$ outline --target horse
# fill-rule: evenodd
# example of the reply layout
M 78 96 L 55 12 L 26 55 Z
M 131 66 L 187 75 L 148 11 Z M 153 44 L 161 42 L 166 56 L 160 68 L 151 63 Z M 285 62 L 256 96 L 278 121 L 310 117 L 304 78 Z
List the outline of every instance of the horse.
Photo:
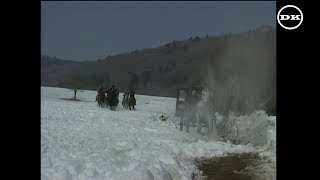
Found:
M 129 94 L 127 98 L 127 105 L 129 108 L 130 111 L 132 106 L 132 110 L 135 110 L 135 107 L 134 107 L 136 104 L 136 100 L 134 96 L 130 94 Z
M 118 95 L 118 93 L 113 94 L 109 94 L 108 92 L 107 101 L 111 110 L 115 110 L 119 102 Z
M 97 102 L 99 107 L 103 107 L 104 103 L 105 94 L 100 92 L 100 93 L 97 94 L 96 98 L 96 102 Z
M 108 107 L 109 105 L 109 101 L 108 103 L 107 97 L 106 97 L 104 92 L 101 92 L 97 94 L 96 99 L 95 101 L 97 102 L 99 107 Z
M 128 96 L 129 95 L 125 94 L 123 96 L 122 104 L 123 108 L 127 109 L 128 107 Z

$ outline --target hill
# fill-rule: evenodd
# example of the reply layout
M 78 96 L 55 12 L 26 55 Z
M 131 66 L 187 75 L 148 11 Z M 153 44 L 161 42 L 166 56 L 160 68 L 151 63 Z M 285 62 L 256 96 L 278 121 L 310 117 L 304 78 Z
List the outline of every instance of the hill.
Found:
M 54 59 L 43 56 L 41 62 L 41 86 L 72 87 L 76 84 L 84 89 L 89 89 L 96 90 L 102 82 L 113 83 L 122 91 L 131 86 L 140 94 L 175 97 L 177 87 L 183 87 L 196 86 L 206 84 L 215 89 L 229 90 L 241 92 L 245 96 L 259 96 L 261 100 L 270 103 L 268 99 L 275 99 L 276 81 L 276 32 L 274 28 L 268 26 L 264 26 L 250 31 L 232 34 L 227 34 L 219 36 L 193 37 L 180 41 L 175 41 L 168 43 L 156 48 L 148 48 L 111 56 L 95 61 L 78 62 L 74 61 L 66 61 L 58 59 Z

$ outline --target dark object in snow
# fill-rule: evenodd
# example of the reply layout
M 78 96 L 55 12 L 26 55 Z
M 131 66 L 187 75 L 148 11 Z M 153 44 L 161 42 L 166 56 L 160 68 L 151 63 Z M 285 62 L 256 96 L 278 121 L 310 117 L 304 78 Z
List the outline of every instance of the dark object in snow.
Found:
M 128 104 L 130 111 L 132 106 L 133 111 L 134 110 L 135 110 L 134 106 L 136 105 L 136 100 L 134 94 L 135 96 L 135 92 L 131 89 L 133 88 L 130 88 L 128 99 Z
M 113 86 L 108 90 L 107 97 L 107 99 L 109 106 L 111 110 L 115 110 L 119 102 L 118 95 L 119 97 L 119 93 L 118 89 L 115 88 L 115 85 L 111 85 Z
M 163 115 L 161 115 L 160 118 L 161 122 L 167 121 L 168 119 L 169 118 Z
M 135 96 L 135 93 L 131 87 L 129 90 L 130 91 L 125 91 L 123 95 L 123 97 L 122 104 L 125 109 L 129 108 L 129 110 L 135 110 L 136 100 L 134 94 Z
M 108 93 L 108 86 L 106 85 L 101 85 L 98 90 L 98 94 L 97 94 L 95 102 L 97 102 L 99 107 L 108 107 L 109 105 L 109 103 L 106 96 L 105 97 L 105 93 Z

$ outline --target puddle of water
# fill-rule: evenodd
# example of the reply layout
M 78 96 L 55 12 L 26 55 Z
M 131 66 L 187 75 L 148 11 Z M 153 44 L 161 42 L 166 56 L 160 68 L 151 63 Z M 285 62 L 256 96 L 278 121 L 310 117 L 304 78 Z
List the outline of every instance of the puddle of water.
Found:
M 255 168 L 262 164 L 264 160 L 255 153 L 243 153 L 241 154 L 230 154 L 225 157 L 216 157 L 205 159 L 196 159 L 195 162 L 199 170 L 203 172 L 202 176 L 206 176 L 208 180 L 251 180 L 262 179 L 257 177 L 256 177 L 254 172 Z

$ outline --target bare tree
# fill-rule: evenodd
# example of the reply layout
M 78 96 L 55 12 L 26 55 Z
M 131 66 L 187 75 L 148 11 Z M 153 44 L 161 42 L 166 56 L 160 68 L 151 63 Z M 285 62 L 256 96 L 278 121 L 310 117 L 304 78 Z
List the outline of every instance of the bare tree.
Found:
M 70 81 L 71 86 L 72 87 L 68 88 L 74 92 L 73 100 L 77 100 L 76 96 L 77 94 L 77 92 L 82 92 L 81 88 L 82 90 L 85 86 L 84 82 L 82 77 L 74 75 L 72 75 L 71 78 L 71 83 Z

